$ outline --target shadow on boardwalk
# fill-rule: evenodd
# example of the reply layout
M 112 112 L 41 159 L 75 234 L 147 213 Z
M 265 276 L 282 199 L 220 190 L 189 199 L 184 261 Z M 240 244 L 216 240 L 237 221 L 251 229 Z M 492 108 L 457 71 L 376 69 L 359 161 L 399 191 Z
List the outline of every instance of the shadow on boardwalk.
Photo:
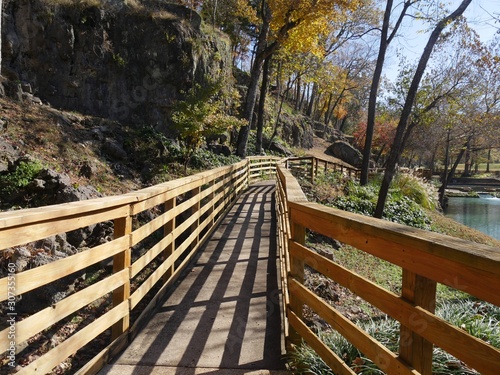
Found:
M 151 320 L 115 362 L 102 370 L 100 375 L 180 374 L 264 374 L 281 372 L 285 367 L 282 359 L 284 350 L 280 304 L 276 242 L 276 222 L 274 202 L 274 183 L 261 183 L 252 186 L 243 194 L 201 251 L 195 260 Z

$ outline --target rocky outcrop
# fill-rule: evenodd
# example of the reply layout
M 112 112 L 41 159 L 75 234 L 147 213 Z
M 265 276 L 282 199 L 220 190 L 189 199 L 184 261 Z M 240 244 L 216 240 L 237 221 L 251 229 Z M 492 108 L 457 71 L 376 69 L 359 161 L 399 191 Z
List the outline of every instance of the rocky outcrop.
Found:
M 19 183 L 29 177 L 17 172 L 21 165 L 32 162 L 29 157 L 24 156 L 10 162 L 7 170 L 3 172 L 2 176 L 18 174 L 16 178 L 8 179 L 4 178 L 0 179 L 0 201 L 2 209 L 9 208 L 20 205 L 30 205 L 29 202 L 33 201 L 35 206 L 44 206 L 96 198 L 103 196 L 95 188 L 89 185 L 83 185 L 81 186 L 73 184 L 69 176 L 63 173 L 59 173 L 51 169 L 43 168 L 29 181 L 25 183 Z M 4 185 L 15 183 L 14 187 Z
M 313 143 L 314 131 L 312 123 L 309 117 L 299 115 L 291 116 L 286 114 L 282 114 L 280 120 L 281 124 L 280 137 L 289 144 L 295 147 L 308 148 L 313 148 Z
M 43 0 L 12 0 L 6 2 L 4 12 L 3 41 L 3 75 L 9 79 L 15 97 L 27 92 L 20 89 L 19 84 L 29 84 L 31 92 L 26 93 L 57 107 L 121 121 L 148 124 L 168 134 L 168 118 L 172 103 L 195 83 L 203 84 L 208 77 L 214 78 L 231 74 L 230 48 L 229 41 L 209 28 L 205 32 L 199 15 L 184 7 L 160 1 L 124 2 L 124 0 L 59 2 Z
M 362 154 L 355 148 L 347 142 L 339 140 L 335 142 L 327 148 L 327 153 L 355 167 L 360 167 L 362 162 Z

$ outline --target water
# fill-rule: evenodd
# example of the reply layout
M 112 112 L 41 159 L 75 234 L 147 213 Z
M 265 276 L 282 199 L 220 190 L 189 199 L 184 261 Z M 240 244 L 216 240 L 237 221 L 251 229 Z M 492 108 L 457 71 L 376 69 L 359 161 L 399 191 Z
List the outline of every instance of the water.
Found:
M 487 194 L 480 194 L 480 198 L 449 197 L 448 206 L 445 211 L 445 215 L 450 218 L 465 225 L 483 232 L 492 237 L 500 240 L 500 199 Z

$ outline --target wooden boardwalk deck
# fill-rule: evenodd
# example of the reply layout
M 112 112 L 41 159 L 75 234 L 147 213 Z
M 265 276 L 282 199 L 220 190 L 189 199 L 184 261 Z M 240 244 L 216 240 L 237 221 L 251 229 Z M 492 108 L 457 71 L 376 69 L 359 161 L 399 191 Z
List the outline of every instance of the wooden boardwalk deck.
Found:
M 276 246 L 276 221 L 274 205 L 274 182 L 261 182 L 250 187 L 240 198 L 207 243 L 153 317 L 123 353 L 111 364 L 102 369 L 99 375 L 186 374 L 270 374 L 286 373 L 283 359 L 284 347 L 280 302 L 279 271 Z

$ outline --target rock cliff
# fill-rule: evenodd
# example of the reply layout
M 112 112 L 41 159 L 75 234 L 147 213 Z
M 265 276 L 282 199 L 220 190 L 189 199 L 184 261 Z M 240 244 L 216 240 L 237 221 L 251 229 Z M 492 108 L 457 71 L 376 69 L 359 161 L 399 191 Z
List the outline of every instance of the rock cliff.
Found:
M 210 27 L 204 27 L 199 15 L 184 7 L 159 1 L 93 0 L 74 1 L 64 0 L 4 0 L 3 53 L 2 74 L 11 82 L 6 88 L 11 96 L 22 98 L 22 93 L 35 96 L 55 107 L 125 122 L 146 123 L 169 135 L 168 120 L 169 110 L 182 91 L 188 89 L 196 82 L 203 84 L 207 77 L 215 78 L 221 75 L 231 75 L 230 41 Z

